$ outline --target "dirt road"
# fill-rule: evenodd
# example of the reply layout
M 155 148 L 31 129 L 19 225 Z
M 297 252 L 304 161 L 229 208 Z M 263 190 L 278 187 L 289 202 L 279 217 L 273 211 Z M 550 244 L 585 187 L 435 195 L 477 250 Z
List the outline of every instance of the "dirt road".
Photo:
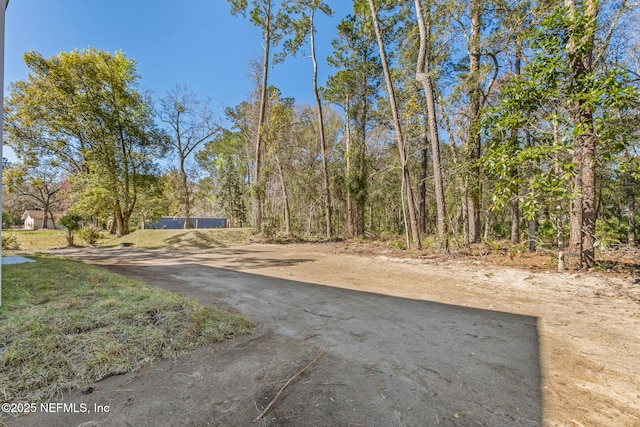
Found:
M 109 406 L 109 413 L 43 414 L 28 417 L 21 422 L 47 421 L 48 425 L 201 425 L 250 425 L 289 379 L 317 358 L 316 362 L 288 386 L 258 425 L 429 426 L 433 425 L 490 426 L 632 426 L 640 424 L 640 284 L 634 279 L 620 279 L 594 275 L 533 274 L 523 271 L 456 262 L 440 263 L 338 253 L 335 245 L 256 245 L 194 252 L 123 249 L 73 249 L 60 252 L 170 290 L 197 297 L 202 302 L 237 310 L 258 323 L 256 335 L 172 361 L 166 361 L 144 371 L 99 382 L 92 393 L 71 395 L 66 401 L 98 408 Z

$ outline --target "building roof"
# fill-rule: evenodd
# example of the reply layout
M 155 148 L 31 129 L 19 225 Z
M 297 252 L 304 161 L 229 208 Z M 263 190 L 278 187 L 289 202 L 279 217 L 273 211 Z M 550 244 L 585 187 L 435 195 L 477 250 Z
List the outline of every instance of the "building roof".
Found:
M 34 219 L 35 220 L 39 220 L 43 219 L 43 210 L 25 210 L 21 218 L 23 221 L 30 217 Z M 56 220 L 67 214 L 67 212 L 63 211 L 56 211 L 58 212 L 53 212 L 53 216 Z

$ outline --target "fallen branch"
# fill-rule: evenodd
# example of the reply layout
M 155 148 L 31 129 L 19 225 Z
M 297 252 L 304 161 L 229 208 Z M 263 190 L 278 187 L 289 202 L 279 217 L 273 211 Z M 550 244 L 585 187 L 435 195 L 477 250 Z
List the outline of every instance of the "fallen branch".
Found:
M 317 363 L 317 362 L 324 354 L 324 350 L 321 350 L 312 362 L 307 365 L 292 377 L 285 383 L 276 395 L 262 412 L 253 421 L 254 423 L 264 417 L 271 408 L 279 398 L 288 385 L 291 383 L 306 370 L 312 366 Z
M 318 313 L 305 309 L 303 311 L 308 313 L 311 314 L 322 317 L 333 318 L 334 316 L 332 315 L 320 313 Z

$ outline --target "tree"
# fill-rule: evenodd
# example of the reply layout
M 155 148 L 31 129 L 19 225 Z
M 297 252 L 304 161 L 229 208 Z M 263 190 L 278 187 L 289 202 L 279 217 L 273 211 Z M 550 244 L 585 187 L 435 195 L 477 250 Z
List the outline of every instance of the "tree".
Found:
M 26 53 L 24 58 L 30 73 L 26 80 L 13 83 L 7 103 L 7 114 L 6 118 L 7 142 L 24 163 L 36 164 L 44 159 L 60 165 L 78 186 L 74 189 L 78 197 L 94 197 L 83 186 L 88 183 L 108 194 L 110 209 L 114 224 L 113 231 L 121 235 L 129 233 L 129 220 L 135 209 L 139 187 L 145 181 L 138 179 L 152 168 L 152 160 L 160 155 L 166 137 L 154 124 L 150 100 L 136 90 L 138 77 L 134 61 L 117 52 L 113 54 L 95 49 L 87 49 L 58 55 L 47 59 L 34 52 Z
M 200 168 L 208 173 L 208 177 L 200 184 L 210 187 L 214 200 L 215 207 L 236 227 L 243 227 L 247 219 L 247 215 L 245 203 L 246 190 L 245 186 L 248 167 L 243 151 L 243 142 L 240 133 L 225 130 L 218 134 L 210 141 L 206 143 L 202 150 L 196 154 L 196 159 Z
M 291 222 L 290 198 L 286 183 L 281 160 L 281 153 L 292 148 L 287 146 L 291 139 L 294 122 L 293 98 L 281 98 L 280 91 L 274 88 L 270 88 L 269 109 L 265 125 L 265 133 L 264 138 L 269 152 L 274 159 L 277 173 L 281 188 L 285 230 L 286 235 L 290 235 L 292 231 Z M 330 221 L 328 223 L 328 231 L 331 232 Z M 323 167 L 327 166 L 323 156 Z M 328 176 L 324 172 L 323 177 Z
M 329 176 L 327 162 L 327 154 L 322 103 L 319 95 L 317 79 L 318 70 L 316 54 L 315 34 L 316 30 L 314 22 L 315 14 L 317 10 L 329 16 L 333 14 L 332 10 L 322 0 L 287 0 L 288 6 L 286 10 L 288 16 L 294 15 L 298 15 L 298 20 L 290 20 L 287 25 L 292 33 L 292 37 L 284 42 L 285 52 L 295 56 L 303 45 L 307 37 L 309 37 L 309 44 L 311 51 L 311 56 L 313 67 L 313 91 L 315 100 L 318 119 L 318 131 L 322 161 L 323 179 L 323 187 L 325 207 L 326 235 L 328 239 L 332 239 L 332 215 L 331 192 L 329 182 Z
M 574 135 L 574 150 L 579 163 L 580 176 L 576 190 L 581 196 L 580 214 L 581 218 L 581 239 L 580 243 L 581 265 L 585 268 L 592 268 L 595 264 L 595 254 L 594 250 L 596 219 L 596 141 L 593 117 L 593 105 L 579 96 L 574 98 L 574 116 L 573 123 L 576 131 Z M 577 85 L 578 92 L 585 89 L 583 84 L 593 70 L 593 47 L 597 26 L 598 0 L 565 0 L 566 11 L 572 27 L 569 32 L 567 58 L 573 74 L 573 80 Z
M 568 203 L 586 195 L 575 192 L 571 184 L 576 173 L 584 177 L 582 157 L 574 154 L 584 148 L 583 136 L 586 129 L 598 130 L 592 123 L 585 127 L 575 122 L 576 116 L 584 107 L 591 111 L 600 111 L 599 122 L 605 125 L 608 112 L 623 111 L 637 105 L 638 91 L 630 84 L 623 70 L 614 67 L 598 73 L 590 73 L 576 80 L 574 65 L 568 60 L 574 56 L 571 41 L 575 36 L 575 23 L 566 8 L 557 8 L 535 29 L 527 40 L 533 55 L 521 75 L 516 76 L 500 89 L 500 104 L 489 110 L 485 118 L 484 127 L 490 143 L 483 162 L 486 170 L 494 176 L 494 200 L 497 206 L 512 196 L 512 176 L 510 171 L 517 166 L 528 166 L 532 173 L 525 182 L 523 177 L 518 177 L 529 191 L 521 199 L 524 216 L 531 218 L 546 204 L 554 204 L 550 211 L 558 219 L 557 226 L 559 251 L 563 251 L 562 212 L 568 210 Z M 598 133 L 602 155 L 618 153 L 624 150 L 624 132 L 606 132 L 601 128 Z M 513 132 L 525 132 L 529 137 L 527 143 L 516 148 L 505 142 L 512 138 Z M 582 254 L 582 266 L 587 268 L 590 255 Z M 613 128 L 609 122 L 604 128 Z
M 323 97 L 333 103 L 341 106 L 345 112 L 345 136 L 344 163 L 345 172 L 347 228 L 350 236 L 363 236 L 365 229 L 365 213 L 368 196 L 367 138 L 368 128 L 375 119 L 375 110 L 379 94 L 380 79 L 382 72 L 375 35 L 362 14 L 355 14 L 346 17 L 338 24 L 338 37 L 332 42 L 333 54 L 328 60 L 329 64 L 339 70 L 334 75 L 330 76 L 323 91 Z
M 281 37 L 282 15 L 278 16 L 272 8 L 272 0 L 252 0 L 249 12 L 253 25 L 261 28 L 264 42 L 263 51 L 263 61 L 261 70 L 262 78 L 260 90 L 260 98 L 257 128 L 255 135 L 255 161 L 253 175 L 253 207 L 252 226 L 254 234 L 260 234 L 262 226 L 263 205 L 265 185 L 262 174 L 263 160 L 263 149 L 262 132 L 266 111 L 266 107 L 268 96 L 268 74 L 271 58 L 271 47 L 276 45 Z M 241 14 L 246 15 L 249 5 L 247 0 L 228 0 L 232 7 L 232 15 Z
M 215 121 L 209 104 L 197 98 L 196 94 L 190 91 L 184 86 L 177 86 L 169 91 L 165 97 L 159 100 L 159 109 L 157 113 L 159 119 L 169 127 L 172 134 L 169 144 L 170 151 L 178 156 L 178 171 L 180 179 L 180 185 L 182 212 L 185 218 L 184 228 L 190 228 L 190 221 L 192 197 L 186 167 L 188 158 L 204 143 L 221 130 L 220 126 Z
M 76 215 L 66 215 L 59 219 L 61 225 L 66 231 L 66 235 L 67 245 L 70 247 L 74 246 L 74 233 L 80 229 L 81 218 Z
M 41 210 L 43 213 L 43 218 L 41 228 L 45 229 L 49 228 L 48 222 L 50 218 L 53 222 L 53 211 L 60 208 L 63 185 L 60 169 L 49 165 L 30 166 L 22 164 L 15 164 L 4 168 L 3 173 L 3 184 L 10 193 L 14 193 L 25 199 L 27 206 Z
M 377 41 L 379 48 L 380 57 L 384 73 L 393 121 L 395 134 L 396 144 L 399 151 L 402 174 L 404 191 L 406 195 L 406 200 L 413 245 L 416 248 L 420 249 L 421 245 L 419 228 L 417 220 L 414 200 L 406 153 L 404 145 L 404 139 L 402 131 L 402 127 L 398 112 L 398 105 L 396 101 L 394 88 L 388 62 L 378 16 L 378 12 L 374 0 L 368 0 L 371 18 Z
M 446 218 L 446 208 L 442 170 L 440 162 L 441 158 L 440 153 L 440 144 L 436 119 L 435 102 L 435 98 L 431 72 L 430 30 L 431 26 L 431 4 L 427 4 L 427 17 L 425 18 L 422 8 L 421 0 L 415 0 L 415 12 L 420 35 L 420 45 L 416 68 L 416 79 L 422 85 L 427 106 L 429 137 L 431 143 L 436 197 L 439 244 L 442 249 L 448 249 Z
M 480 72 L 481 24 L 483 8 L 480 0 L 471 0 L 470 9 L 470 17 L 471 21 L 468 48 L 469 52 L 469 73 L 467 78 L 469 101 L 468 111 L 469 123 L 467 140 L 471 153 L 471 159 L 472 165 L 469 179 L 470 193 L 470 198 L 468 206 L 469 232 L 469 242 L 475 242 L 479 240 L 480 234 L 480 207 L 481 195 L 480 170 L 476 163 L 480 160 L 481 150 L 480 128 L 479 123 L 482 104 L 482 90 Z

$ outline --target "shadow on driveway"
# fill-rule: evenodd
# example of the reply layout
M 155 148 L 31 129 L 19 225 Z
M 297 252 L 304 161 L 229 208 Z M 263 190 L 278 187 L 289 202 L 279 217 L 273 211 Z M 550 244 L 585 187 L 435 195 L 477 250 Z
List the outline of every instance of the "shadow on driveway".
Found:
M 405 423 L 407 414 L 413 413 L 413 420 L 435 420 L 438 413 L 438 422 L 451 418 L 454 425 L 523 426 L 541 424 L 541 402 L 539 354 L 537 318 L 426 301 L 413 300 L 297 282 L 249 273 L 188 263 L 165 266 L 129 266 L 121 262 L 112 270 L 170 290 L 198 298 L 200 302 L 238 311 L 258 324 L 260 330 L 267 330 L 294 340 L 301 345 L 322 348 L 349 365 L 349 371 L 375 375 L 381 383 L 376 390 L 360 390 L 363 394 L 372 393 L 371 401 L 383 400 L 375 406 L 379 421 L 385 418 L 382 414 L 400 413 L 400 419 L 390 418 L 391 425 L 433 425 Z M 249 261 L 239 260 L 239 264 L 245 266 L 252 263 L 250 256 Z

